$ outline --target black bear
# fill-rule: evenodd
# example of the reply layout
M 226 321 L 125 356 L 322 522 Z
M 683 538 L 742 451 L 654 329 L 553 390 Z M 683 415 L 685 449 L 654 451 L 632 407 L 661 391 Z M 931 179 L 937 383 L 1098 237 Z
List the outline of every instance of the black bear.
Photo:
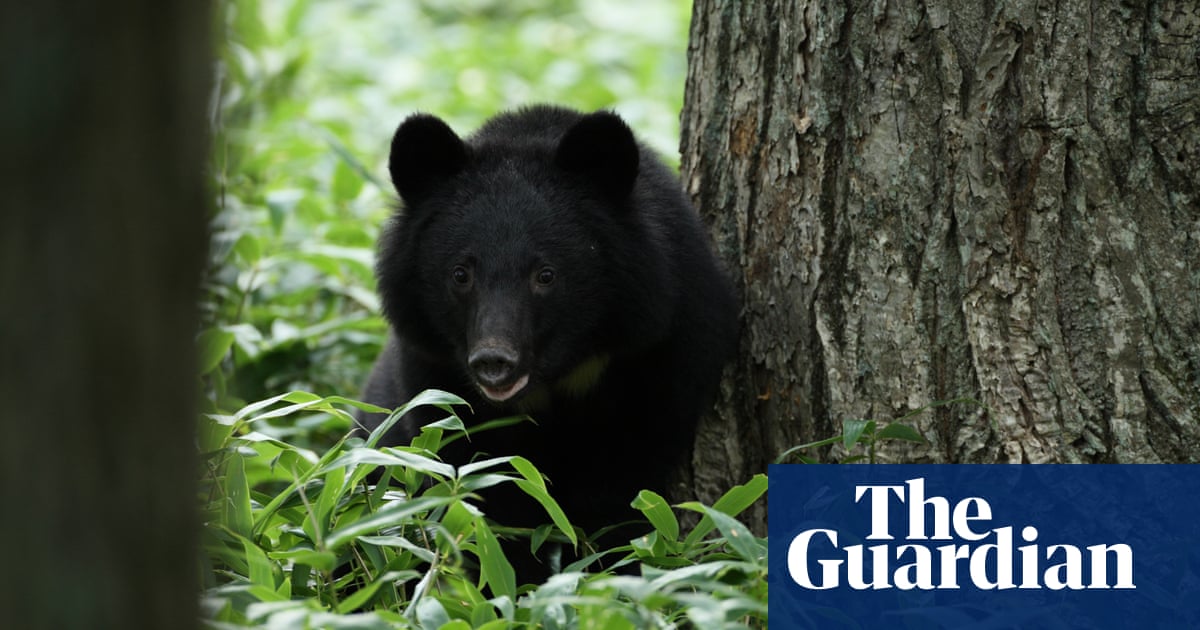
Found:
M 388 166 L 402 205 L 381 234 L 377 264 L 378 291 L 392 333 L 367 382 L 365 400 L 394 408 L 428 387 L 457 393 L 472 405 L 462 419 L 469 424 L 525 413 L 535 420 L 457 440 L 441 454 L 449 463 L 464 464 L 477 454 L 526 456 L 548 477 L 550 491 L 571 521 L 588 532 L 637 517 L 629 503 L 643 487 L 663 493 L 673 468 L 689 453 L 697 419 L 711 403 L 722 371 L 737 342 L 735 295 L 709 247 L 704 230 L 674 174 L 637 140 L 619 115 L 603 111 L 587 114 L 553 106 L 535 106 L 496 116 L 464 141 L 441 119 L 423 113 L 409 117 L 396 129 Z M 484 512 L 503 525 L 528 527 L 549 521 L 544 511 L 514 489 L 485 495 Z M 432 417 L 409 413 L 385 436 L 384 444 L 406 444 Z M 384 418 L 376 413 L 360 420 L 370 430 Z

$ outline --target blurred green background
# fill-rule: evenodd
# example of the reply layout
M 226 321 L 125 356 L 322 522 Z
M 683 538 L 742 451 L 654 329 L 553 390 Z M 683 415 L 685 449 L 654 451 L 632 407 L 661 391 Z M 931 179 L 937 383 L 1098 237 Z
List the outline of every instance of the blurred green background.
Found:
M 686 68 L 686 42 L 691 3 L 685 0 L 471 0 L 455 2 L 375 0 L 236 0 L 220 4 L 215 26 L 220 53 L 214 94 L 212 180 L 215 203 L 210 269 L 202 301 L 206 324 L 201 341 L 207 411 L 220 412 L 291 389 L 356 397 L 385 333 L 374 292 L 372 269 L 375 239 L 396 201 L 386 173 L 387 148 L 396 125 L 411 112 L 422 111 L 441 116 L 463 135 L 499 111 L 528 103 L 551 102 L 586 110 L 613 108 L 671 164 L 677 164 L 678 126 Z M 314 415 L 310 422 L 281 422 L 265 431 L 302 442 L 338 435 L 346 429 L 327 415 Z

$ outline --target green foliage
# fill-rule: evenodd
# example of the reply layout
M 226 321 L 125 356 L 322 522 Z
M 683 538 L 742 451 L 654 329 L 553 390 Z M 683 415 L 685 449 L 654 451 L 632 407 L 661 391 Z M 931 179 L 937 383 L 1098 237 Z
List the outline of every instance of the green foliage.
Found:
M 784 463 L 794 455 L 800 462 L 812 464 L 819 462 L 812 456 L 800 454 L 802 451 L 840 444 L 848 454 L 839 463 L 852 463 L 866 460 L 869 463 L 876 463 L 877 447 L 879 443 L 890 440 L 924 443 L 926 439 L 906 421 L 930 409 L 946 405 L 966 403 L 981 405 L 982 403 L 970 398 L 959 398 L 945 401 L 938 401 L 912 411 L 890 422 L 881 424 L 874 420 L 862 419 L 851 419 L 843 420 L 841 434 L 828 438 L 792 447 L 785 451 L 777 458 L 775 463 Z M 860 445 L 866 453 L 855 452 Z
M 673 627 L 685 622 L 704 629 L 766 624 L 766 540 L 754 536 L 734 517 L 764 494 L 768 486 L 763 475 L 731 490 L 711 507 L 692 502 L 677 507 L 702 513 L 701 523 L 684 537 L 673 509 L 657 494 L 644 490 L 632 503 L 648 518 L 647 534 L 629 543 L 588 556 L 541 584 L 519 584 L 499 542 L 504 537 L 549 538 L 579 547 L 585 540 L 547 492 L 543 477 L 531 463 L 519 457 L 499 457 L 455 468 L 437 459 L 437 450 L 463 430 L 453 408 L 465 403 L 451 394 L 429 391 L 390 415 L 391 422 L 413 406 L 433 406 L 445 412 L 446 420 L 431 425 L 406 448 L 376 447 L 387 422 L 366 439 L 342 438 L 323 454 L 259 433 L 256 428 L 272 420 L 311 413 L 325 413 L 344 425 L 351 421 L 347 406 L 379 412 L 379 408 L 341 398 L 291 392 L 259 401 L 228 415 L 208 414 L 202 419 L 199 441 L 205 467 L 202 489 L 205 607 L 210 627 L 498 628 Z M 553 525 L 550 532 L 499 527 L 477 505 L 476 491 L 501 483 L 513 483 L 540 502 Z M 633 575 L 586 570 L 601 555 L 618 558 L 617 566 L 638 567 Z M 368 483 L 368 475 L 379 470 L 383 475 L 380 485 Z
M 733 518 L 767 491 L 763 476 L 735 488 L 711 507 L 695 503 L 672 507 L 650 491 L 636 497 L 647 535 L 613 548 L 595 549 L 595 532 L 576 532 L 534 464 L 520 457 L 498 457 L 455 468 L 437 458 L 441 445 L 464 434 L 453 395 L 427 391 L 409 404 L 435 406 L 447 414 L 404 448 L 379 447 L 376 437 L 350 438 L 351 408 L 379 410 L 335 394 L 357 393 L 385 337 L 372 272 L 374 241 L 395 202 L 384 166 L 391 135 L 401 118 L 414 111 L 436 112 L 464 133 L 498 111 L 529 102 L 553 102 L 583 109 L 614 108 L 671 162 L 676 156 L 689 1 L 475 0 L 452 3 L 410 1 L 231 0 L 221 4 L 215 27 L 221 46 L 213 116 L 214 151 L 211 172 L 217 211 L 212 220 L 211 259 L 202 302 L 206 323 L 198 338 L 206 412 L 200 420 L 203 603 L 208 627 L 342 628 L 604 628 L 765 626 L 766 611 L 766 545 Z M 573 544 L 587 555 L 543 584 L 520 584 L 499 542 L 526 537 L 532 546 Z M 475 494 L 494 484 L 514 484 L 545 510 L 545 526 L 525 531 L 489 521 Z M 700 514 L 699 527 L 684 531 L 677 509 Z M 595 569 L 601 556 L 621 569 L 616 574 Z M 519 417 L 471 430 L 499 430 Z

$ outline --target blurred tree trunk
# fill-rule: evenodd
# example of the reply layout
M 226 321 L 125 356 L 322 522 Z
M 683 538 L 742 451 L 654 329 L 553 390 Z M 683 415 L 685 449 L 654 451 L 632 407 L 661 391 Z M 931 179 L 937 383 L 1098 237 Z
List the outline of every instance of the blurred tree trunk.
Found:
M 0 225 L 0 396 L 5 439 L 0 466 L 0 532 L 6 564 L 0 574 L 0 625 L 9 628 L 187 628 L 198 626 L 194 447 L 196 298 L 206 243 L 206 111 L 210 66 L 210 6 L 205 1 L 171 2 L 6 2 L 0 10 L 0 113 L 3 207 Z
M 885 448 L 885 462 L 1186 462 L 1200 460 L 1200 2 L 978 2 L 973 0 L 841 2 L 696 0 L 691 31 L 682 143 L 684 181 L 706 220 L 743 296 L 741 353 L 724 384 L 716 418 L 703 424 L 693 463 L 696 489 L 705 500 L 760 470 L 787 447 L 837 434 L 844 418 L 892 419 L 935 401 L 971 396 L 985 404 L 938 407 L 911 420 L 929 443 Z

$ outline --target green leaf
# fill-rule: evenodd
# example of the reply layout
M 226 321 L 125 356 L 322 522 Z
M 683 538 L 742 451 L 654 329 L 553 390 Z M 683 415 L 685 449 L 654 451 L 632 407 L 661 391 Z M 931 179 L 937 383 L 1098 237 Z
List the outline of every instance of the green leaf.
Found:
M 231 417 L 206 414 L 200 416 L 197 430 L 200 453 L 209 453 L 225 447 L 232 434 L 234 421 Z
M 858 419 L 848 419 L 843 421 L 843 436 L 842 438 L 843 446 L 848 450 L 858 443 L 864 432 L 871 433 L 874 428 L 874 421 Z
M 233 251 L 248 265 L 253 265 L 261 259 L 262 255 L 262 245 L 260 239 L 252 233 L 247 232 L 241 235 L 233 247 Z
M 526 459 L 522 457 L 513 457 L 511 462 L 514 468 L 522 475 L 523 479 L 513 480 L 516 485 L 541 504 L 554 523 L 573 545 L 577 545 L 578 541 L 573 527 L 559 505 L 548 493 L 540 472 Z
M 349 542 L 358 536 L 403 523 L 416 515 L 457 501 L 458 497 L 422 497 L 414 499 L 393 501 L 375 513 L 339 528 L 328 535 L 325 545 L 330 549 L 336 549 Z
M 346 469 L 332 468 L 326 472 L 315 510 L 315 518 L 306 519 L 306 525 L 314 527 L 320 527 L 322 531 L 312 531 L 315 540 L 321 540 L 328 524 L 332 522 L 332 514 L 347 487 L 344 486 Z
M 326 551 L 319 551 L 309 548 L 295 548 L 285 551 L 275 551 L 267 552 L 268 557 L 275 560 L 289 560 L 299 564 L 308 565 L 324 571 L 332 570 L 336 565 L 337 558 L 336 554 Z
M 541 547 L 554 531 L 556 527 L 550 524 L 543 524 L 534 529 L 530 537 L 530 552 L 535 555 Z
M 423 406 L 433 406 L 443 410 L 453 416 L 453 405 L 467 405 L 466 401 L 455 395 L 439 390 L 424 390 L 407 403 L 398 408 L 382 423 L 372 431 L 366 442 L 367 447 L 375 447 L 384 434 L 406 413 L 415 408 Z
M 487 524 L 484 518 L 480 517 L 475 520 L 475 537 L 478 550 L 481 582 L 489 585 L 494 596 L 507 596 L 511 598 L 516 596 L 515 572 L 503 552 L 495 535 Z
M 291 391 L 257 401 L 241 408 L 233 416 L 239 420 L 244 419 L 281 401 L 294 402 L 300 400 L 301 404 L 283 408 L 282 410 L 275 410 L 256 417 L 255 420 L 282 416 L 307 408 L 311 404 L 319 400 L 318 396 L 307 392 Z
M 760 473 L 755 475 L 752 479 L 745 484 L 735 486 L 725 493 L 712 507 L 725 514 L 735 517 L 756 501 L 767 491 L 768 479 L 766 475 Z M 697 525 L 689 534 L 685 541 L 685 547 L 690 549 L 712 530 L 714 526 L 712 519 L 705 515 Z
M 459 501 L 450 505 L 441 519 L 441 524 L 452 538 L 465 538 L 475 521 L 482 514 L 478 509 L 463 501 Z
M 507 630 L 515 626 L 512 621 L 507 619 L 497 619 L 478 625 L 476 630 Z
M 707 581 L 717 578 L 719 574 L 730 569 L 740 569 L 750 573 L 757 569 L 757 565 L 729 560 L 723 560 L 690 565 L 661 572 L 661 574 L 653 575 L 649 586 L 654 590 L 674 589 L 684 587 L 702 585 Z
M 343 454 L 322 468 L 321 473 L 333 469 L 368 464 L 382 466 L 400 466 L 437 476 L 444 479 L 455 477 L 455 468 L 451 465 L 398 448 L 387 448 L 380 450 L 369 448 L 360 447 L 354 448 Z
M 829 438 L 804 444 L 789 448 L 779 455 L 773 463 L 780 464 L 785 462 L 787 458 L 796 452 L 811 448 L 817 448 L 838 443 L 842 440 L 842 436 L 836 436 Z M 797 457 L 806 463 L 816 463 L 814 459 L 802 456 Z
M 277 510 L 297 492 L 300 487 L 309 484 L 320 469 L 328 463 L 341 449 L 346 438 L 345 436 L 337 442 L 323 455 L 318 459 L 301 449 L 285 444 L 281 446 L 292 450 L 303 456 L 306 460 L 310 458 L 317 459 L 314 465 L 305 470 L 285 489 L 271 499 L 266 505 L 261 508 L 256 516 L 255 527 L 259 529 L 265 528 Z
M 414 571 L 389 571 L 377 577 L 368 584 L 340 602 L 339 609 L 346 611 L 359 609 L 368 603 L 382 586 L 391 585 L 403 579 L 405 580 L 417 577 L 418 573 Z M 351 617 L 342 617 L 348 621 Z
M 706 518 L 711 520 L 729 545 L 742 560 L 751 563 L 760 563 L 765 559 L 766 550 L 744 525 L 731 516 L 713 508 L 708 507 L 696 502 L 681 503 L 681 507 L 702 513 Z
M 516 456 L 511 456 L 509 460 L 514 469 L 533 485 L 544 491 L 546 488 L 544 478 L 534 465 L 527 458 Z
M 436 598 L 430 597 L 423 597 L 416 605 L 416 618 L 422 628 L 431 628 L 429 629 L 441 628 L 450 623 L 450 618 L 444 607 Z
M 512 481 L 514 478 L 508 474 L 478 474 L 460 478 L 459 487 L 464 491 L 474 493 L 493 486 Z
M 422 426 L 420 433 L 411 440 L 411 447 L 419 451 L 433 453 L 439 451 L 442 441 L 443 429 L 439 428 L 431 428 L 431 425 Z M 452 415 L 449 419 L 457 420 L 461 425 L 461 420 Z
M 253 521 L 253 515 L 251 510 L 249 489 L 245 472 L 245 462 L 242 456 L 236 454 L 229 458 L 226 469 L 225 488 L 226 499 L 225 504 L 224 524 L 233 532 L 239 536 L 247 537 L 252 535 Z
M 199 369 L 201 375 L 207 374 L 215 369 L 230 350 L 235 338 L 234 333 L 220 328 L 209 328 L 200 334 L 197 342 L 199 353 Z
M 632 507 L 641 511 L 660 534 L 669 541 L 673 542 L 678 539 L 679 531 L 679 523 L 672 509 L 663 497 L 649 490 L 641 490 L 632 503 Z
M 266 587 L 271 593 L 275 593 L 275 572 L 276 566 L 259 546 L 249 539 L 243 536 L 235 534 L 236 538 L 242 543 L 249 569 L 248 577 L 251 584 Z
M 481 471 L 511 462 L 515 458 L 512 456 L 506 456 L 502 457 L 495 457 L 477 461 L 462 465 L 458 469 L 458 474 L 460 478 L 469 476 Z
M 532 421 L 529 416 L 511 416 L 487 421 L 473 426 L 469 428 L 465 427 L 457 417 L 426 425 L 426 427 L 434 426 L 448 429 L 455 428 L 459 431 L 446 438 L 442 446 L 461 439 L 470 439 L 470 435 L 475 435 L 481 432 L 488 431 L 515 425 L 527 421 Z M 457 420 L 457 426 L 453 425 Z
M 736 485 L 728 491 L 714 503 L 713 508 L 731 516 L 735 517 L 759 499 L 768 490 L 768 479 L 766 475 L 760 473 L 753 476 L 751 480 L 744 484 Z
M 371 545 L 404 549 L 423 562 L 430 563 L 434 562 L 436 556 L 435 552 L 415 544 L 400 536 L 359 536 L 357 541 Z M 461 503 L 456 503 L 451 506 L 451 510 L 456 506 L 461 505 Z

